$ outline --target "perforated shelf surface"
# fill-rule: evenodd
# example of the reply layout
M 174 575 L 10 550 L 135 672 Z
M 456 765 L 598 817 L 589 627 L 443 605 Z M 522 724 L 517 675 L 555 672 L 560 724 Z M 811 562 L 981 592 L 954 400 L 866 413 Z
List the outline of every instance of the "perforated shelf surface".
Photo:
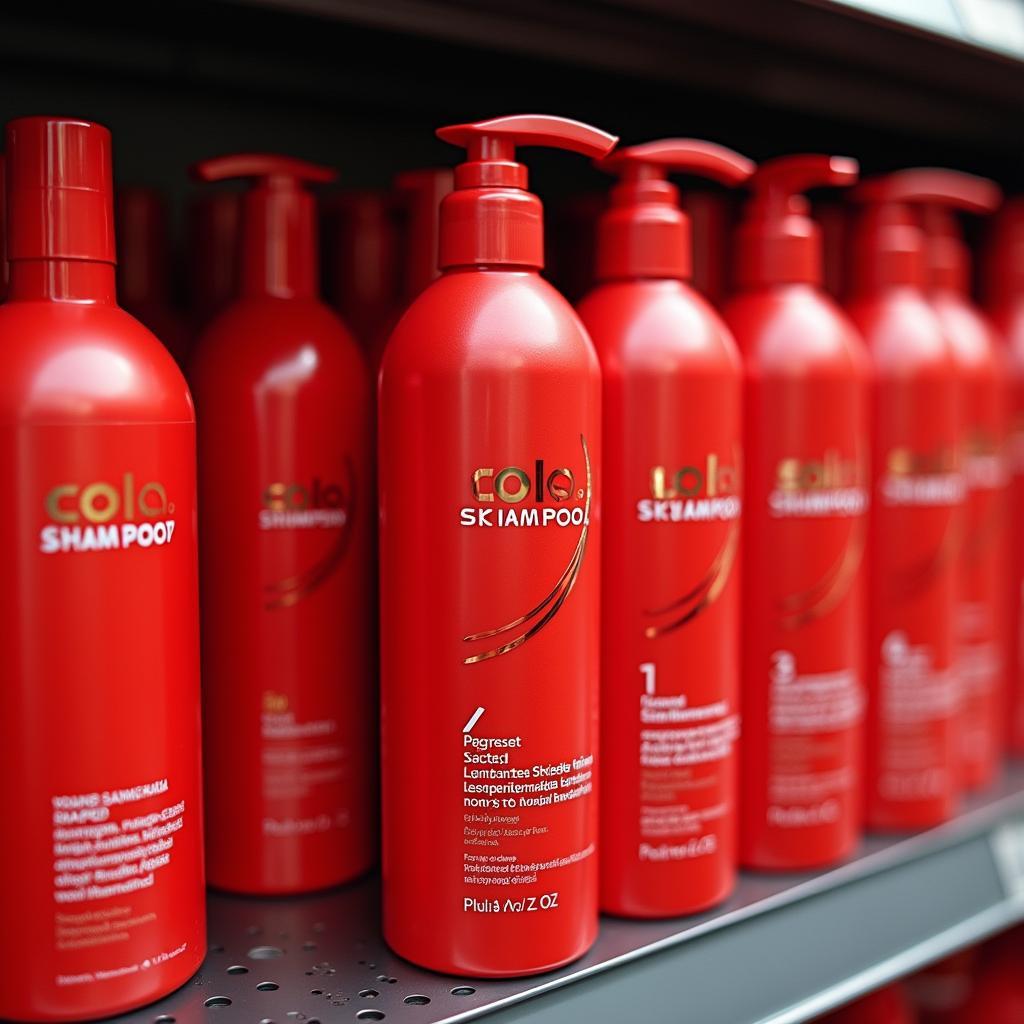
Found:
M 685 1024 L 796 1024 L 873 987 L 1024 918 L 1024 768 L 1017 766 L 993 791 L 974 799 L 960 818 L 940 828 L 903 838 L 871 838 L 848 863 L 818 874 L 774 876 L 743 875 L 734 898 L 715 911 L 695 917 L 644 923 L 604 919 L 596 946 L 580 961 L 555 973 L 527 979 L 483 981 L 442 976 L 416 968 L 392 954 L 382 940 L 379 927 L 379 883 L 375 877 L 325 894 L 288 900 L 248 899 L 212 894 L 209 899 L 210 955 L 193 981 L 159 1004 L 121 1018 L 134 1024 L 353 1024 L 363 1021 L 414 1024 L 466 1021 L 488 1014 L 492 1024 L 666 1022 Z

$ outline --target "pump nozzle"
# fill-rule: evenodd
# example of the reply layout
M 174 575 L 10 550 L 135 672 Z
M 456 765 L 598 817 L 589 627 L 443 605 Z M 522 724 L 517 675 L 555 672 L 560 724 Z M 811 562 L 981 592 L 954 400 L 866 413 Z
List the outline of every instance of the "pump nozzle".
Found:
M 239 271 L 240 291 L 246 295 L 269 295 L 284 298 L 313 297 L 316 293 L 318 259 L 314 197 L 303 187 L 305 183 L 326 183 L 336 179 L 336 172 L 329 168 L 277 154 L 242 153 L 225 155 L 200 162 L 190 169 L 196 180 L 211 182 L 234 178 L 250 179 L 254 184 L 243 200 Z
M 603 170 L 620 175 L 621 181 L 611 190 L 611 204 L 600 219 L 597 256 L 597 277 L 604 280 L 626 277 L 671 278 L 687 279 L 691 276 L 692 260 L 689 216 L 679 207 L 679 191 L 666 179 L 669 172 L 687 172 L 709 177 L 724 184 L 735 185 L 749 178 L 756 168 L 753 162 L 733 151 L 716 144 L 698 140 L 672 138 L 620 149 L 598 163 Z
M 257 153 L 240 153 L 220 156 L 201 161 L 194 165 L 191 170 L 197 180 L 211 182 L 233 179 L 265 179 L 269 181 L 283 179 L 280 183 L 286 185 L 302 182 L 319 183 L 328 183 L 337 179 L 337 172 L 330 168 L 282 155 Z
M 619 149 L 599 162 L 601 169 L 620 174 L 624 181 L 655 180 L 662 181 L 669 172 L 688 173 L 703 176 L 727 185 L 736 185 L 748 179 L 754 173 L 756 166 L 751 160 L 723 146 L 706 141 L 683 138 L 669 138 Z
M 515 147 L 524 145 L 545 146 L 578 152 L 596 158 L 608 154 L 617 142 L 616 137 L 574 120 L 544 115 L 517 115 L 440 128 L 436 134 L 444 141 L 467 148 L 467 161 L 455 168 L 454 191 L 444 199 L 441 210 L 440 266 L 479 265 L 516 265 L 534 268 L 543 267 L 542 207 L 538 198 L 526 191 L 528 182 L 526 168 L 515 160 Z
M 948 176 L 968 178 L 951 172 L 920 169 L 890 173 L 872 178 L 862 183 L 851 192 L 851 198 L 859 205 L 852 241 L 853 255 L 850 288 L 852 294 L 860 294 L 874 289 L 902 285 L 923 288 L 927 281 L 926 240 L 918 217 L 911 205 L 933 202 L 939 195 L 949 195 L 955 186 Z M 990 183 L 971 177 L 962 195 L 973 208 L 989 200 Z
M 931 287 L 952 289 L 963 293 L 968 287 L 970 256 L 953 212 L 957 210 L 978 214 L 989 214 L 999 207 L 1002 197 L 1000 189 L 990 180 L 957 171 L 937 168 L 912 168 L 889 174 L 888 193 L 891 197 L 897 196 L 919 207 L 921 224 L 926 238 L 925 250 L 928 282 Z
M 773 159 L 761 164 L 748 183 L 754 192 L 738 232 L 739 248 L 739 283 L 744 287 L 789 283 L 821 284 L 822 264 L 820 230 L 810 215 L 810 206 L 802 193 L 808 189 L 821 186 L 847 186 L 856 182 L 859 171 L 858 163 L 851 158 L 816 154 L 801 154 Z

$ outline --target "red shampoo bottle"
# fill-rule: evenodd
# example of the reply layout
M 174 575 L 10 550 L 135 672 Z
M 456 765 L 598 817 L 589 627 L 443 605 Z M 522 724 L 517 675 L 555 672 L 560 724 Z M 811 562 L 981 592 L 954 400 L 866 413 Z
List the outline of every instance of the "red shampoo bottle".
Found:
M 622 176 L 600 221 L 596 268 L 599 284 L 578 306 L 602 365 L 604 418 L 602 600 L 602 683 L 601 906 L 607 912 L 640 917 L 661 917 L 699 911 L 720 901 L 733 889 L 736 853 L 736 742 L 739 726 L 739 521 L 741 505 L 741 366 L 733 339 L 719 317 L 691 286 L 690 224 L 667 173 L 688 171 L 735 185 L 750 176 L 755 165 L 737 154 L 705 141 L 670 139 L 618 150 L 601 165 Z
M 10 550 L 0 604 L 0 644 L 4 665 L 4 712 L 0 717 L 0 758 L 5 824 L 0 851 L 0 1018 L 30 1021 L 76 1021 L 123 1013 L 164 996 L 188 980 L 206 953 L 202 854 L 194 427 L 192 403 L 183 377 L 165 347 L 116 303 L 110 136 L 104 127 L 84 121 L 39 117 L 16 120 L 7 127 L 10 293 L 0 310 L 0 476 L 11 488 L 0 514 L 0 529 Z
M 248 893 L 290 893 L 318 889 L 353 878 L 371 867 L 375 849 L 372 557 L 371 409 L 368 374 L 350 333 L 317 296 L 315 203 L 303 183 L 331 181 L 335 172 L 281 156 L 238 154 L 204 162 L 195 169 L 203 180 L 253 179 L 243 203 L 239 298 L 214 320 L 199 340 L 190 370 L 199 414 L 204 700 L 207 737 L 208 875 L 213 886 Z
M 325 205 L 324 230 L 327 297 L 350 327 L 363 350 L 368 353 L 378 350 L 392 325 L 399 284 L 399 227 L 397 205 L 393 194 L 383 191 L 359 190 L 332 195 Z
M 396 176 L 394 184 L 404 216 L 404 226 L 401 267 L 401 291 L 399 299 L 387 318 L 387 330 L 379 331 L 371 347 L 370 361 L 375 370 L 379 368 L 384 346 L 393 328 L 411 303 L 440 273 L 438 262 L 440 207 L 442 200 L 452 190 L 453 174 L 449 168 L 426 168 L 404 172 Z
M 955 814 L 961 793 L 959 709 L 960 692 L 954 632 L 965 489 L 960 457 L 958 369 L 941 325 L 926 298 L 925 238 L 908 203 L 920 197 L 903 178 L 878 178 L 855 190 L 861 206 L 854 222 L 849 312 L 866 341 L 871 361 L 871 413 L 872 511 L 868 546 L 869 590 L 866 658 L 869 698 L 865 779 L 865 814 L 868 827 L 882 830 L 922 828 L 936 824 Z
M 1009 375 L 1005 354 L 994 329 L 969 298 L 970 258 L 954 211 L 991 212 L 1000 204 L 1000 190 L 990 181 L 953 171 L 924 168 L 898 172 L 893 178 L 918 194 L 928 267 L 928 295 L 952 349 L 961 382 L 961 433 L 967 490 L 964 532 L 960 552 L 960 583 L 955 633 L 962 698 L 961 725 L 964 784 L 971 790 L 989 784 L 997 774 L 1005 744 L 1005 653 L 1008 466 L 1006 452 Z
M 761 166 L 750 181 L 755 190 L 738 233 L 738 293 L 724 310 L 745 364 L 745 501 L 743 585 L 743 741 L 741 749 L 741 863 L 754 868 L 789 870 L 828 864 L 851 852 L 859 835 L 864 702 L 862 564 L 867 532 L 868 493 L 867 359 L 861 338 L 822 288 L 821 238 L 801 191 L 814 186 L 851 184 L 857 177 L 857 163 L 845 158 L 807 155 L 775 159 Z
M 117 242 L 120 257 L 118 265 L 118 295 L 123 307 L 153 331 L 169 350 L 180 366 L 185 364 L 191 342 L 191 332 L 171 302 L 171 247 L 165 202 L 157 190 L 141 187 L 119 187 L 116 192 L 115 219 Z
M 1008 727 L 1010 746 L 1017 755 L 1024 755 L 1024 599 L 1024 198 L 1018 197 L 1006 203 L 998 215 L 987 245 L 983 276 L 986 309 L 1002 340 L 1010 374 L 1009 451 L 1011 477 L 1008 515 L 1010 526 L 1005 655 L 1009 703 Z
M 538 115 L 508 117 L 442 129 L 439 137 L 469 150 L 441 209 L 440 276 L 412 303 L 387 343 L 381 371 L 379 406 L 381 517 L 384 932 L 393 949 L 414 962 L 447 973 L 496 977 L 547 971 L 582 955 L 597 931 L 597 813 L 594 783 L 598 708 L 600 385 L 598 362 L 586 331 L 566 300 L 540 277 L 543 243 L 541 203 L 527 188 L 527 169 L 514 158 L 516 145 L 547 145 L 601 157 L 616 139 L 578 122 Z
M 192 197 L 188 206 L 186 222 L 186 279 L 190 322 L 194 330 L 200 330 L 235 297 L 237 286 L 237 262 L 241 197 L 238 192 L 210 190 L 204 194 Z

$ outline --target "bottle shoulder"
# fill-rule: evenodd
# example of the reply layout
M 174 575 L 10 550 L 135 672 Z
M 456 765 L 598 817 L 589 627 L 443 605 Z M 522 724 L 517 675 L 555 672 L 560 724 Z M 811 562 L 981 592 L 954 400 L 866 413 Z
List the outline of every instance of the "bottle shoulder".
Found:
M 741 366 L 735 342 L 723 319 L 701 295 L 682 280 L 641 280 L 610 282 L 599 285 L 581 301 L 578 311 L 589 331 L 604 372 L 677 372 L 691 374 L 739 374 Z
M 875 373 L 900 374 L 923 373 L 954 374 L 955 370 L 952 350 L 945 337 L 938 317 L 922 294 L 912 289 L 893 289 L 879 294 L 854 299 L 848 305 L 848 313 L 863 337 Z
M 963 372 L 986 374 L 997 371 L 1000 367 L 1002 356 L 997 341 L 994 327 L 979 309 L 959 295 L 942 293 L 932 296 L 932 304 L 957 363 Z
M 256 384 L 268 390 L 291 388 L 304 381 L 327 380 L 340 383 L 368 378 L 369 371 L 364 357 L 351 333 L 337 314 L 318 299 L 277 299 L 270 296 L 241 299 L 229 306 L 210 322 L 197 339 L 189 364 L 189 379 L 198 393 L 223 388 L 247 389 Z
M 1004 343 L 1008 357 L 1017 375 L 1024 374 L 1024 293 L 1012 300 L 1000 304 L 988 310 L 989 317 Z
M 805 376 L 809 374 L 836 375 L 867 375 L 868 359 L 864 343 L 852 321 L 832 299 L 819 289 L 805 285 L 790 285 L 742 293 L 731 300 L 723 310 L 724 318 L 736 339 L 747 372 Z
M 191 396 L 182 373 L 164 345 L 136 319 L 116 305 L 42 301 L 10 301 L 0 306 L 0 420 L 28 423 L 193 422 L 194 414 Z
M 597 360 L 589 335 L 574 309 L 556 289 L 536 273 L 500 271 L 447 272 L 426 288 L 409 306 L 394 329 L 384 349 L 382 376 L 408 372 L 433 374 L 522 370 L 567 372 L 573 369 L 597 373 Z

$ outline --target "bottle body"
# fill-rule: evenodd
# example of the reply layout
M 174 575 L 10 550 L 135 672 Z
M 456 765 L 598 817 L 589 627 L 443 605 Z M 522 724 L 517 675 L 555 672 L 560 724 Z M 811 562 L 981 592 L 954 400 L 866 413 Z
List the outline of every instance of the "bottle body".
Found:
M 0 904 L 9 925 L 0 937 L 0 1018 L 39 1021 L 83 1020 L 121 1013 L 156 1000 L 184 983 L 200 965 L 206 949 L 202 848 L 196 552 L 194 416 L 186 385 L 170 356 L 143 327 L 113 305 L 113 267 L 86 263 L 68 272 L 67 280 L 92 273 L 109 278 L 110 303 L 11 301 L 0 310 L 3 374 L 0 396 L 0 470 L 16 495 L 0 517 L 17 555 L 10 562 L 11 583 L 0 600 L 4 662 L 10 670 L 6 713 L 0 720 L 0 772 L 9 784 L 4 801 L 10 823 L 0 855 Z
M 204 697 L 207 746 L 208 878 L 212 885 L 232 891 L 269 894 L 311 891 L 354 878 L 370 868 L 375 853 L 373 695 L 372 490 L 368 380 L 355 345 L 339 321 L 316 300 L 254 296 L 228 307 L 203 334 L 191 368 L 199 421 Z
M 1008 453 L 1010 475 L 1007 514 L 1008 521 L 1009 567 L 1007 592 L 1005 657 L 1009 705 L 1008 724 L 1010 749 L 1017 754 L 1024 754 L 1024 529 L 1020 528 L 1024 520 L 1024 298 L 1019 297 L 991 309 L 992 319 L 1003 340 L 1009 370 Z
M 922 296 L 915 289 L 894 287 L 853 301 L 848 310 L 866 342 L 871 361 L 871 445 L 872 505 L 868 549 L 868 621 L 866 659 L 869 701 L 865 774 L 865 821 L 870 828 L 889 830 L 923 828 L 944 821 L 956 812 L 961 791 L 959 764 L 959 689 L 954 631 L 964 492 L 959 440 L 958 384 L 953 359 L 938 322 Z
M 859 833 L 864 701 L 863 644 L 863 561 L 867 537 L 867 371 L 861 340 L 833 304 L 809 285 L 796 284 L 762 288 L 737 296 L 724 311 L 743 355 L 745 379 L 744 433 L 746 517 L 743 548 L 743 616 L 742 693 L 745 737 L 741 746 L 740 862 L 751 867 L 782 870 L 814 867 L 837 860 L 852 851 Z
M 384 933 L 395 951 L 416 963 L 451 974 L 511 977 L 550 969 L 581 956 L 596 936 L 597 895 L 595 770 L 598 690 L 600 387 L 597 360 L 585 332 L 566 301 L 533 271 L 473 269 L 449 271 L 425 290 L 401 320 L 385 350 L 379 397 L 379 451 L 381 571 Z
M 930 299 L 953 352 L 961 380 L 961 435 L 963 440 L 966 495 L 963 539 L 960 554 L 960 580 L 955 632 L 962 696 L 961 722 L 963 783 L 969 790 L 984 787 L 996 777 L 1005 743 L 1005 611 L 1007 465 L 1006 458 L 1008 379 L 1003 356 L 990 325 L 957 292 L 937 290 Z
M 601 907 L 608 912 L 639 918 L 695 913 L 722 901 L 734 886 L 736 853 L 736 744 L 739 728 L 739 538 L 741 499 L 741 368 L 732 337 L 712 309 L 681 280 L 626 280 L 599 285 L 580 305 L 580 315 L 590 331 L 602 366 L 604 414 L 602 600 L 602 674 Z

